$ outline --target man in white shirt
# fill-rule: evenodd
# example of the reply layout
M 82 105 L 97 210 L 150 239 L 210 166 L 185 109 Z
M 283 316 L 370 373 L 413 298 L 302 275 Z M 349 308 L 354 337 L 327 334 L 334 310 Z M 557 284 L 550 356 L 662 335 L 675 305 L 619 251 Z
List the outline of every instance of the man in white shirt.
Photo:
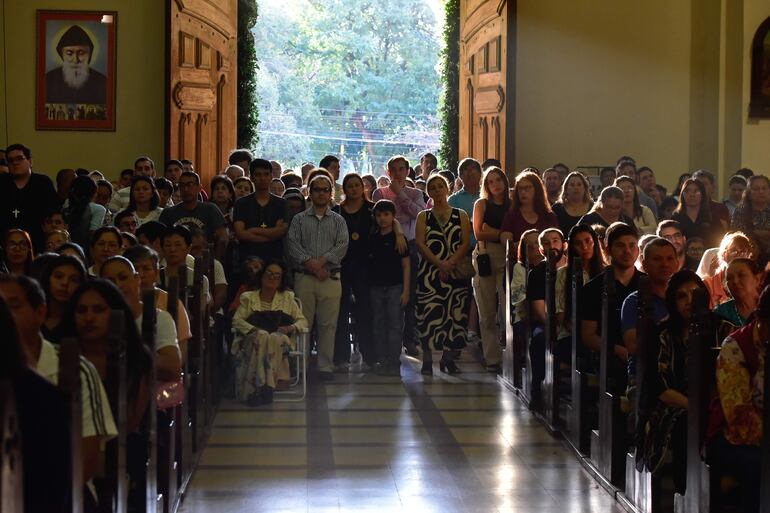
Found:
M 47 311 L 45 295 L 39 284 L 30 277 L 0 274 L 0 296 L 7 304 L 13 316 L 28 366 L 53 383 L 58 385 L 59 359 L 58 350 L 41 336 L 40 330 L 45 320 Z M 81 397 L 82 411 L 82 450 L 84 481 L 90 480 L 94 475 L 98 467 L 100 444 L 118 434 L 107 395 L 97 371 L 89 361 L 81 356 L 80 362 Z

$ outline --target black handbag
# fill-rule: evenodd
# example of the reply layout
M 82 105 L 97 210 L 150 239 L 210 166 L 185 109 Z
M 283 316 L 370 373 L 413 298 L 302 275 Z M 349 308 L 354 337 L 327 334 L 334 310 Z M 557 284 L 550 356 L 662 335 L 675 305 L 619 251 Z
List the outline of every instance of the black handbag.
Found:
M 488 253 L 486 253 L 485 243 L 480 241 L 478 244 L 478 252 L 476 257 L 478 273 L 480 277 L 486 277 L 492 275 L 492 268 L 491 259 Z

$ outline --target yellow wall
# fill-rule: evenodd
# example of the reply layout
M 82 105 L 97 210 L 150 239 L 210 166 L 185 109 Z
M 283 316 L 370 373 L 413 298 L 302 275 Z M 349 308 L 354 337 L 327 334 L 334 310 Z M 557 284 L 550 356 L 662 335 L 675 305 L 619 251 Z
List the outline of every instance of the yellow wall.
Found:
M 744 0 L 743 61 L 743 92 L 742 113 L 743 117 L 742 136 L 742 165 L 752 169 L 757 173 L 770 175 L 770 119 L 750 119 L 747 114 L 750 97 L 751 59 L 751 46 L 755 32 L 759 26 L 770 14 L 770 3 L 766 0 Z
M 682 1 L 650 0 L 643 2 L 620 0 L 598 0 L 571 2 L 560 0 L 519 0 L 517 24 L 516 133 L 516 162 L 517 170 L 531 164 L 541 169 L 562 160 L 571 167 L 613 164 L 619 156 L 627 154 L 656 171 L 659 182 L 670 187 L 679 174 L 687 170 L 690 164 L 691 34 L 690 3 Z
M 0 0 L 5 2 L 1 31 L 4 31 L 4 52 L 8 61 L 1 69 L 7 76 L 7 90 L 0 89 L 0 103 L 6 106 L 0 131 L 0 145 L 22 142 L 32 148 L 35 169 L 53 176 L 61 167 L 81 167 L 100 170 L 109 178 L 116 177 L 121 169 L 132 166 L 134 159 L 141 154 L 147 154 L 161 162 L 164 156 L 165 68 L 165 3 L 157 0 Z M 35 131 L 36 9 L 88 10 L 117 11 L 117 49 L 116 132 Z
M 0 51 L 0 146 L 4 147 L 7 146 L 6 141 L 7 137 L 6 130 L 7 119 L 6 114 L 6 106 L 5 83 L 7 79 L 7 71 L 5 67 L 5 59 L 4 52 Z M 5 7 L 5 0 L 0 0 L 0 50 L 2 50 L 4 45 Z

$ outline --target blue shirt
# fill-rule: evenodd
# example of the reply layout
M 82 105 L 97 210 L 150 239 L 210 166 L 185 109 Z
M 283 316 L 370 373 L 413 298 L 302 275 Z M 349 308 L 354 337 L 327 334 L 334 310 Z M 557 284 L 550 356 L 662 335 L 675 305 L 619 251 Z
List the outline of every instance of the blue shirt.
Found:
M 638 301 L 639 295 L 638 291 L 634 291 L 624 300 L 621 312 L 621 334 L 625 334 L 630 329 L 635 329 L 638 321 Z M 653 294 L 652 296 L 653 312 L 653 321 L 656 326 L 668 317 L 668 313 L 667 308 L 663 299 Z M 628 362 L 629 385 L 635 383 L 635 359 L 633 355 L 629 355 Z
M 459 191 L 451 195 L 448 199 L 448 204 L 452 207 L 464 210 L 467 214 L 471 224 L 471 248 L 475 247 L 477 241 L 476 241 L 472 227 L 473 223 L 473 211 L 475 202 L 479 199 L 480 195 L 479 193 L 473 194 L 468 193 L 464 188 Z

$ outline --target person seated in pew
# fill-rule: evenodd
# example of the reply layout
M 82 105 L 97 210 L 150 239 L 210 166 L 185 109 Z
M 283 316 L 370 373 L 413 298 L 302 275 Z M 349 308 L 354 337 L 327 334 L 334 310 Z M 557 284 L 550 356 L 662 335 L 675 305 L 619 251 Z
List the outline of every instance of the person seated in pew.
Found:
M 241 275 L 245 279 L 236 292 L 233 299 L 228 307 L 228 314 L 231 318 L 240 305 L 240 297 L 245 292 L 258 290 L 260 286 L 260 281 L 265 264 L 262 258 L 256 255 L 252 255 L 246 258 L 241 271 Z
M 642 273 L 636 269 L 635 263 L 639 253 L 638 242 L 638 233 L 636 228 L 621 222 L 615 222 L 607 230 L 606 238 L 608 246 L 609 265 L 604 272 L 591 279 L 584 287 L 579 313 L 580 317 L 581 343 L 595 355 L 601 351 L 602 301 L 602 292 L 604 288 L 605 273 L 612 273 L 615 283 L 615 292 L 607 324 L 609 333 L 615 334 L 620 332 L 621 320 L 621 311 L 624 300 L 632 293 L 638 290 L 638 282 Z M 615 377 L 624 377 L 628 353 L 621 340 L 613 339 L 614 368 L 619 372 L 612 372 Z M 616 380 L 617 388 L 613 393 L 621 393 L 625 388 L 625 379 Z M 598 365 L 594 365 L 593 371 L 599 372 Z
M 557 269 L 563 257 L 565 242 L 562 232 L 555 228 L 548 228 L 541 232 L 538 238 L 539 244 L 539 251 L 544 259 L 530 270 L 527 282 L 526 299 L 530 305 L 532 333 L 532 338 L 529 348 L 532 365 L 533 381 L 536 387 L 535 393 L 539 393 L 539 385 L 545 377 L 545 325 L 547 318 L 545 299 L 546 287 L 546 268 L 547 262 L 545 258 L 551 251 L 557 254 Z M 536 405 L 539 399 L 535 394 L 533 400 Z
M 20 343 L 28 365 L 53 384 L 58 384 L 59 366 L 59 358 L 58 349 L 40 334 L 46 315 L 46 296 L 39 284 L 30 277 L 0 274 L 0 295 L 9 307 L 16 324 Z M 94 475 L 98 466 L 99 450 L 100 445 L 118 433 L 110 410 L 108 398 L 96 370 L 89 361 L 81 356 L 80 363 L 82 419 L 82 454 L 84 483 L 89 481 Z
M 308 323 L 292 291 L 286 289 L 286 268 L 281 262 L 272 262 L 267 265 L 261 274 L 259 290 L 245 292 L 241 295 L 240 304 L 232 319 L 232 325 L 238 335 L 231 349 L 231 353 L 236 357 L 236 392 L 239 400 L 248 402 L 251 407 L 272 402 L 273 390 L 283 382 L 290 379 L 287 352 L 295 349 L 295 342 L 289 337 L 307 327 Z
M 4 333 L 0 347 L 0 382 L 12 384 L 19 432 L 23 433 L 20 443 L 21 463 L 14 468 L 21 469 L 23 513 L 70 513 L 72 509 L 72 459 L 70 439 L 71 432 L 66 405 L 60 390 L 37 372 L 34 365 L 29 365 L 17 333 L 17 323 L 9 308 L 0 295 L 0 332 Z
M 210 257 L 213 258 L 214 280 L 212 312 L 221 313 L 220 311 L 225 304 L 227 300 L 228 283 L 222 263 L 218 259 L 214 258 L 213 252 Z M 193 224 L 185 224 L 190 231 L 191 237 L 190 254 L 193 258 L 202 257 L 204 249 L 208 248 L 208 242 L 205 235 L 205 232 Z M 207 275 L 209 271 L 207 268 L 205 272 Z
M 517 336 L 519 340 L 524 341 L 526 326 L 526 322 L 528 311 L 526 299 L 526 292 L 527 270 L 526 263 L 528 261 L 531 269 L 544 259 L 539 250 L 538 236 L 539 232 L 535 229 L 531 229 L 524 232 L 516 250 L 516 262 L 513 267 L 511 282 L 511 302 L 512 306 L 515 310 L 514 323 L 514 332 Z
M 747 258 L 735 258 L 729 264 L 726 271 L 726 278 L 727 288 L 733 298 L 717 306 L 714 311 L 723 318 L 729 321 L 737 327 L 741 327 L 746 325 L 751 314 L 755 311 L 759 297 L 760 287 L 762 280 L 762 274 L 755 261 Z
M 604 267 L 604 262 L 601 254 L 599 241 L 596 233 L 590 226 L 577 224 L 569 232 L 567 247 L 567 264 L 557 270 L 555 289 L 556 314 L 558 331 L 557 340 L 558 358 L 564 368 L 569 368 L 571 361 L 571 335 L 573 263 L 574 257 L 580 257 L 582 262 L 583 285 L 587 284 L 590 280 L 600 274 Z M 584 298 L 581 289 L 580 298 Z
M 156 324 L 157 330 L 155 340 L 155 367 L 157 379 L 161 381 L 178 381 L 181 376 L 181 355 L 177 339 L 176 329 L 172 319 L 168 312 L 156 308 Z M 141 301 L 139 276 L 131 262 L 123 256 L 116 256 L 108 259 L 102 265 L 100 277 L 109 280 L 117 286 L 134 314 L 135 321 L 138 329 L 141 330 L 143 315 L 143 305 Z
M 753 243 L 744 233 L 736 231 L 726 234 L 723 238 L 717 251 L 716 256 L 707 272 L 705 277 L 701 269 L 703 265 L 699 266 L 699 273 L 709 291 L 712 307 L 716 307 L 730 300 L 731 296 L 727 289 L 725 280 L 727 267 L 731 261 L 737 258 L 746 258 L 756 260 L 757 253 Z
M 101 266 L 106 259 L 120 254 L 122 246 L 122 238 L 119 230 L 114 227 L 101 227 L 93 232 L 91 239 L 90 252 L 91 260 L 93 265 L 87 269 L 90 276 L 99 276 Z
M 765 288 L 760 295 L 753 320 L 727 337 L 722 344 L 716 365 L 716 379 L 719 404 L 712 403 L 706 438 L 706 448 L 707 462 L 712 468 L 736 477 L 740 488 L 741 513 L 755 513 L 759 512 L 761 475 L 760 450 L 763 434 L 764 380 L 764 360 L 766 356 L 766 342 L 770 337 L 770 288 Z
M 58 248 L 56 252 L 61 255 L 65 255 L 72 256 L 76 258 L 82 263 L 84 268 L 88 268 L 88 262 L 86 257 L 85 252 L 81 246 L 75 243 L 69 242 L 62 245 Z
M 695 272 L 685 269 L 676 272 L 670 279 L 666 290 L 665 301 L 669 316 L 661 325 L 657 363 L 657 373 L 653 376 L 654 394 L 659 399 L 646 422 L 643 451 L 643 460 L 646 468 L 654 474 L 658 473 L 666 460 L 667 453 L 671 453 L 675 492 L 684 495 L 686 487 L 687 467 L 687 426 L 688 340 L 692 314 L 692 299 L 694 289 L 700 289 L 706 291 L 706 287 Z M 719 341 L 736 329 L 732 323 L 720 319 L 715 327 Z
M 59 341 L 59 328 L 62 322 L 64 312 L 68 303 L 75 291 L 86 278 L 86 272 L 84 266 L 75 256 L 59 255 L 47 265 L 42 274 L 40 282 L 47 299 L 46 319 L 41 327 L 41 332 L 45 338 L 55 343 Z
M 160 271 L 159 284 L 160 288 L 166 289 L 168 277 L 179 274 L 180 269 L 186 269 L 188 291 L 195 292 L 192 288 L 194 279 L 194 258 L 190 254 L 192 243 L 192 236 L 190 230 L 184 225 L 180 224 L 167 228 L 161 237 L 162 253 L 165 265 Z M 209 287 L 209 282 L 205 274 L 209 269 L 204 269 L 202 289 L 206 303 L 210 304 L 212 300 Z
M 168 293 L 156 286 L 160 272 L 159 267 L 159 255 L 152 249 L 143 245 L 138 245 L 125 251 L 123 256 L 133 264 L 139 278 L 141 290 L 155 289 L 155 295 L 156 307 L 161 310 L 168 311 Z M 176 324 L 177 338 L 183 363 L 186 359 L 188 343 L 192 336 L 189 316 L 182 301 L 177 299 Z
M 678 269 L 679 265 L 675 248 L 667 239 L 657 238 L 648 243 L 644 248 L 642 256 L 642 266 L 645 273 L 649 276 L 652 294 L 653 316 L 652 320 L 656 325 L 668 317 L 668 312 L 665 302 L 665 293 L 668 282 L 671 277 Z M 623 344 L 628 352 L 628 386 L 627 395 L 631 401 L 635 396 L 636 390 L 635 376 L 636 372 L 634 355 L 637 347 L 636 330 L 638 319 L 638 307 L 639 295 L 638 290 L 628 295 L 624 301 L 621 312 L 621 331 Z

